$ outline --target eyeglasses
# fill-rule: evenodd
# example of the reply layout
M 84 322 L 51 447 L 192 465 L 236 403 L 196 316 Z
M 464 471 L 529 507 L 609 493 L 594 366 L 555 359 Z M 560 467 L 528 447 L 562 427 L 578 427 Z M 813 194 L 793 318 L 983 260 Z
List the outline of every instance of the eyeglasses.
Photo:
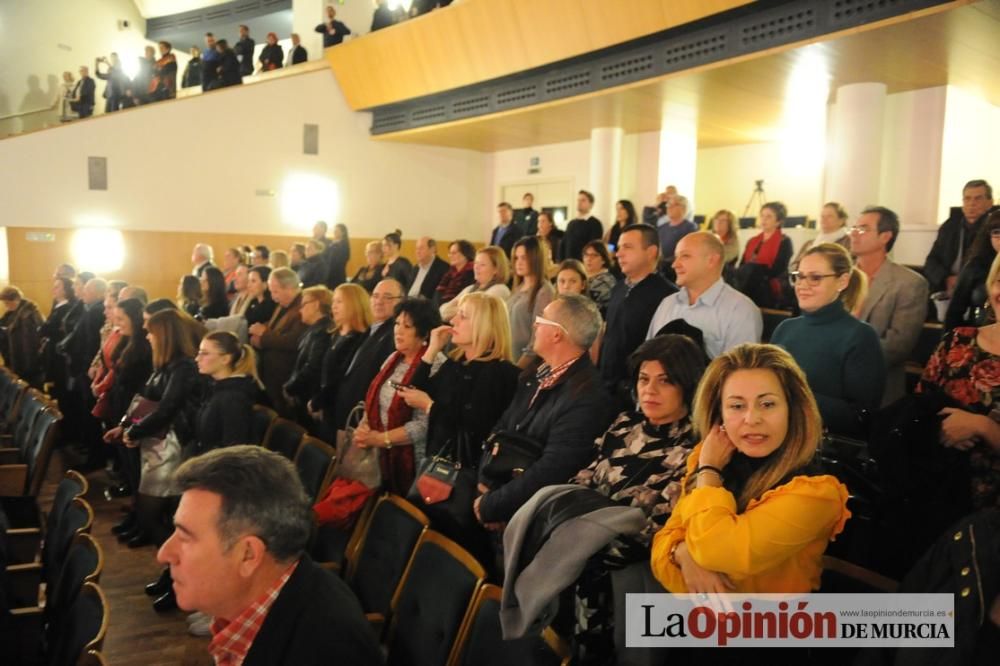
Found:
M 535 316 L 534 326 L 542 326 L 544 325 L 557 327 L 561 330 L 568 335 L 569 331 L 563 325 L 558 322 L 545 318 L 541 316 Z
M 797 271 L 796 271 L 789 274 L 789 282 L 794 286 L 801 280 L 811 287 L 819 286 L 823 279 L 830 277 L 837 277 L 837 274 L 803 274 Z
M 854 225 L 849 228 L 850 233 L 861 235 L 873 231 L 871 228 Z

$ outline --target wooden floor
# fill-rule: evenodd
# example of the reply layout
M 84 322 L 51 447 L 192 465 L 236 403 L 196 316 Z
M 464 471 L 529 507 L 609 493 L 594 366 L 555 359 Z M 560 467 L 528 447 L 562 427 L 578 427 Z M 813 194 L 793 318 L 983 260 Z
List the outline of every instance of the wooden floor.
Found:
M 213 663 L 206 650 L 208 639 L 193 637 L 187 633 L 186 613 L 178 611 L 158 615 L 151 607 L 151 600 L 143 591 L 143 585 L 157 578 L 161 569 L 155 560 L 156 549 L 152 546 L 131 550 L 118 542 L 109 529 L 123 517 L 122 507 L 127 506 L 128 499 L 108 501 L 103 497 L 108 478 L 102 470 L 88 474 L 90 489 L 86 498 L 94 508 L 96 519 L 91 533 L 100 544 L 105 554 L 105 566 L 100 582 L 110 604 L 109 627 L 102 651 L 112 666 L 207 666 Z M 49 469 L 49 474 L 41 494 L 42 505 L 47 509 L 57 484 L 65 469 L 57 450 Z

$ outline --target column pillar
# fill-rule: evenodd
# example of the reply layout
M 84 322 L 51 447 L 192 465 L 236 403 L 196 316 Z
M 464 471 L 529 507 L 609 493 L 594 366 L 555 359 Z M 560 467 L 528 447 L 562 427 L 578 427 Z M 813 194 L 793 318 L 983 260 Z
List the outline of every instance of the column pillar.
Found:
M 657 171 L 658 177 L 657 193 L 662 192 L 667 185 L 674 185 L 678 192 L 689 200 L 692 216 L 695 211 L 695 189 L 698 137 L 697 110 L 692 106 L 684 104 L 667 103 L 662 110 Z
M 340 5 L 324 0 L 293 0 L 292 7 L 293 14 L 292 19 L 292 30 L 299 34 L 301 43 L 307 50 L 309 60 L 317 60 L 323 58 L 322 34 L 313 31 L 317 24 L 322 23 L 325 19 L 325 6 L 332 3 L 339 13 Z
M 885 107 L 886 85 L 882 83 L 860 83 L 841 86 L 836 93 L 836 101 L 831 111 L 830 120 L 832 127 L 824 192 L 824 201 L 836 200 L 853 214 L 869 205 L 875 205 L 879 202 L 882 159 L 883 131 L 883 118 Z
M 617 127 L 607 127 L 591 129 L 589 184 L 588 190 L 595 194 L 595 203 L 592 214 L 604 223 L 605 231 L 615 220 L 615 203 L 620 197 L 620 186 L 622 151 L 624 129 Z M 575 211 L 570 211 L 570 219 L 575 216 Z

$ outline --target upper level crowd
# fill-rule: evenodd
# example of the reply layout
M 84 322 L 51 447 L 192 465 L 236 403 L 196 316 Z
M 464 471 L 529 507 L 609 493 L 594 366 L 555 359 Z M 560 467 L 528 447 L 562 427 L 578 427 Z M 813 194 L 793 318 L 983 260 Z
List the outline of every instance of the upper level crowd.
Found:
M 200 87 L 205 91 L 242 84 L 244 77 L 306 62 L 309 56 L 297 33 L 290 33 L 290 47 L 286 54 L 275 32 L 267 32 L 266 43 L 255 60 L 256 43 L 247 25 L 240 25 L 238 39 L 231 42 L 210 32 L 205 34 L 204 49 L 192 44 L 189 51 L 190 59 L 181 74 L 181 88 Z M 173 45 L 168 41 L 159 41 L 156 47 L 147 45 L 138 60 L 136 74 L 130 77 L 118 55 L 113 51 L 108 57 L 100 56 L 95 59 L 93 75 L 106 83 L 103 93 L 105 113 L 174 98 L 177 90 L 178 64 Z M 97 103 L 97 87 L 89 66 L 80 65 L 77 80 L 70 71 L 63 72 L 62 92 L 56 104 L 60 105 L 62 122 L 92 116 Z M 450 4 L 452 0 L 419 0 L 411 4 L 408 11 L 399 6 L 390 10 L 388 0 L 376 0 L 370 30 L 373 32 Z M 336 17 L 336 8 L 330 5 L 325 8 L 324 20 L 315 27 L 315 32 L 322 34 L 323 49 L 341 44 L 345 37 L 352 34 L 351 29 Z
M 487 246 L 419 237 L 412 260 L 403 256 L 399 230 L 366 246 L 365 264 L 348 280 L 350 245 L 347 226 L 316 224 L 311 239 L 284 252 L 261 245 L 227 248 L 218 260 L 211 246 L 194 246 L 191 273 L 180 278 L 177 300 L 149 300 L 143 288 L 58 266 L 53 277 L 53 305 L 47 317 L 13 285 L 3 290 L 2 351 L 7 366 L 57 398 L 83 461 L 100 467 L 112 451 L 120 483 L 134 494 L 133 511 L 117 529 L 131 545 L 160 544 L 165 573 L 192 571 L 182 532 L 170 537 L 176 492 L 170 476 L 182 461 L 249 440 L 253 404 L 263 402 L 328 442 L 373 456 L 375 478 L 348 470 L 312 508 L 323 542 L 348 530 L 368 495 L 383 490 L 424 502 L 412 489 L 434 460 L 472 471 L 469 504 L 434 513 L 434 502 L 424 501 L 434 527 L 466 547 L 498 580 L 520 574 L 511 553 L 531 517 L 553 509 L 559 484 L 572 483 L 641 513 L 639 522 L 596 544 L 584 540 L 556 559 L 569 570 L 604 557 L 571 584 L 576 611 L 564 622 L 584 663 L 606 663 L 615 648 L 610 573 L 637 564 L 669 591 L 710 595 L 726 592 L 804 592 L 820 587 L 822 554 L 839 534 L 843 552 L 899 578 L 948 525 L 975 510 L 996 510 L 1000 497 L 1000 330 L 992 313 L 1000 303 L 1000 219 L 989 183 L 972 179 L 962 190 L 962 205 L 943 225 L 920 273 L 890 259 L 901 225 L 893 210 L 875 205 L 852 216 L 834 201 L 823 206 L 817 238 L 796 249 L 781 228 L 788 211 L 779 201 L 763 204 L 758 231 L 741 249 L 732 212 L 719 211 L 702 231 L 691 219 L 687 198 L 669 188 L 639 216 L 630 201 L 618 201 L 615 221 L 607 226 L 591 214 L 595 197 L 581 190 L 576 215 L 561 231 L 527 193 L 519 210 L 503 202 Z M 162 584 L 159 606 L 203 611 L 194 629 L 222 636 L 232 608 L 209 591 Z M 907 388 L 904 366 L 925 326 L 931 294 L 948 301 L 945 332 L 912 393 Z M 882 476 L 869 486 L 829 464 L 830 447 L 853 445 L 876 462 Z M 298 559 L 306 543 L 270 550 L 287 537 L 258 532 L 276 572 Z M 945 591 L 922 563 L 907 579 L 912 590 Z M 793 308 L 764 345 L 763 308 Z M 995 639 L 996 626 L 986 619 L 966 629 L 969 644 Z M 995 624 L 1000 620 L 1000 587 L 979 590 Z M 904 466 L 917 493 L 884 485 Z M 946 468 L 950 484 L 934 484 Z

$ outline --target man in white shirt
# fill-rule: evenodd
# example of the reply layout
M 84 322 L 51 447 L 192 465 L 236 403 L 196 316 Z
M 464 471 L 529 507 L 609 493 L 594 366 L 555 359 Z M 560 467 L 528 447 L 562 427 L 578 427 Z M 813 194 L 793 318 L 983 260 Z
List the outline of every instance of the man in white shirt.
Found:
M 724 282 L 722 275 L 724 264 L 724 247 L 721 241 L 711 232 L 699 231 L 684 236 L 677 244 L 672 266 L 676 272 L 679 291 L 663 299 L 653 316 L 647 334 L 647 339 L 653 338 L 663 326 L 679 318 L 702 331 L 707 354 L 712 358 L 742 343 L 760 342 L 763 326 L 760 310 L 749 298 Z
M 416 262 L 412 269 L 410 280 L 410 286 L 407 295 L 411 297 L 423 296 L 429 300 L 433 299 L 438 284 L 449 268 L 449 264 L 436 256 L 436 242 L 430 237 L 421 237 L 416 243 L 415 254 Z

